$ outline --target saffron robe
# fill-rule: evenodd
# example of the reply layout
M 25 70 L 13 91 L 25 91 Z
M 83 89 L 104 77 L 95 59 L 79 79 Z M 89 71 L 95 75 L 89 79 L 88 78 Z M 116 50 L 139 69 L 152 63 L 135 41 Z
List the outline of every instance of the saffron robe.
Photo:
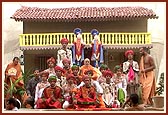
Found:
M 151 101 L 150 103 L 151 98 L 155 95 L 156 87 L 156 83 L 154 73 L 154 71 L 152 71 L 145 73 L 141 73 L 140 76 L 140 82 L 142 85 L 142 99 L 144 104 L 151 104 Z M 140 65 L 139 63 L 140 67 L 140 70 L 144 69 L 144 57 L 142 56 L 140 60 Z

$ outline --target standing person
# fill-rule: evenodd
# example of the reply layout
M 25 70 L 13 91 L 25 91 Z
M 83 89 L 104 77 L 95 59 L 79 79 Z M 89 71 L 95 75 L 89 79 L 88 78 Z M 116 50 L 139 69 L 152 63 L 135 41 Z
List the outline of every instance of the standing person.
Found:
M 71 67 L 73 65 L 72 62 L 72 51 L 67 48 L 68 42 L 69 42 L 67 38 L 62 38 L 60 42 L 61 42 L 62 46 L 62 47 L 59 51 L 58 49 L 57 56 L 57 65 L 61 67 L 63 67 L 63 66 L 62 60 L 65 58 L 71 59 L 70 60 L 71 64 L 70 62 Z
M 91 45 L 92 49 L 91 61 L 93 61 L 93 66 L 98 68 L 99 66 L 100 68 L 100 64 L 104 63 L 103 51 L 103 47 L 101 41 L 99 39 L 99 32 L 95 29 L 94 28 L 91 32 L 92 36 L 93 36 L 93 40 Z
M 55 64 L 56 62 L 54 57 L 52 57 L 47 60 L 48 69 L 44 70 L 44 71 L 49 73 L 49 77 L 51 75 L 56 75 L 54 67 L 55 67 Z
M 9 64 L 8 64 L 5 70 L 5 83 L 7 84 L 7 88 L 8 90 L 11 86 L 10 80 L 11 80 L 13 84 L 18 80 L 19 80 L 19 83 L 18 81 L 16 85 L 15 83 L 15 86 L 17 90 L 20 89 L 24 89 L 22 90 L 26 89 L 24 87 L 24 83 L 22 77 L 22 72 L 21 65 L 19 63 L 19 59 L 18 57 L 14 57 L 13 60 L 13 62 Z M 21 101 L 21 96 L 17 94 L 13 94 L 13 95 Z M 9 95 L 5 95 L 6 98 L 9 98 Z
M 73 64 L 75 64 L 79 66 L 83 65 L 82 64 L 83 59 L 84 61 L 84 47 L 85 45 L 82 38 L 82 30 L 80 28 L 76 28 L 75 30 L 74 28 L 74 34 L 76 34 L 76 40 L 73 44 L 72 46 L 73 58 Z
M 153 57 L 150 54 L 149 56 L 148 49 L 144 47 L 143 48 L 139 48 L 141 49 L 139 50 L 141 55 L 140 63 L 139 66 L 140 64 L 140 69 L 139 73 L 140 77 L 140 82 L 142 85 L 142 94 L 143 104 L 145 105 L 153 103 L 151 101 L 152 96 L 154 96 L 155 95 L 156 87 L 155 75 L 154 74 L 155 65 Z
M 133 58 L 134 54 L 133 50 L 127 50 L 125 53 L 125 57 L 129 58 L 128 59 L 127 61 L 123 63 L 123 73 L 125 73 L 127 78 L 127 96 L 130 96 L 130 94 L 137 93 L 138 93 L 139 81 L 138 75 L 139 69 L 139 67 L 138 62 L 134 61 Z

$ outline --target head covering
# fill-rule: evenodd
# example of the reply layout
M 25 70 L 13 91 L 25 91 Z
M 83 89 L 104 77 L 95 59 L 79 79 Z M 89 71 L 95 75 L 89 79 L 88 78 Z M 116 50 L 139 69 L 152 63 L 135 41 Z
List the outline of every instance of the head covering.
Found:
M 71 61 L 69 60 L 71 59 L 65 58 L 62 60 L 62 63 L 68 62 L 70 64 Z
M 83 81 L 87 78 L 89 78 L 91 81 L 91 77 L 87 76 L 89 75 L 85 75 L 82 77 L 82 81 Z
M 134 54 L 133 50 L 128 50 L 125 52 L 125 56 L 128 57 L 128 53 L 129 54 L 135 55 Z
M 60 42 L 62 43 L 60 44 L 67 43 L 69 42 L 67 38 L 62 38 Z
M 105 64 L 101 64 L 100 69 L 100 70 L 104 69 L 102 70 L 107 70 L 108 68 L 109 67 Z
M 74 65 L 70 68 L 73 70 L 79 70 L 79 66 L 78 65 Z
M 113 75 L 112 71 L 108 70 L 105 70 L 103 73 L 103 74 L 104 77 L 108 76 L 113 77 Z
M 75 78 L 73 74 L 67 74 L 66 78 L 67 82 L 70 78 L 71 79 L 75 80 Z
M 50 61 L 55 64 L 56 62 L 54 57 L 52 57 L 48 59 L 47 62 L 48 64 Z
M 74 34 L 79 35 L 77 34 L 82 34 L 82 30 L 79 28 L 75 28 L 74 30 Z
M 49 74 L 48 72 L 44 71 L 41 73 L 41 76 L 44 75 L 48 78 Z
M 51 76 L 48 78 L 48 82 L 49 82 L 53 80 L 57 81 L 55 80 L 57 80 L 56 76 Z
M 99 34 L 98 30 L 94 29 L 92 29 L 91 32 L 92 36 L 99 35 Z
M 114 72 L 115 72 L 119 69 L 123 69 L 122 68 L 120 65 L 116 65 L 114 68 Z
M 62 67 L 58 66 L 55 66 L 55 71 L 60 70 L 62 73 L 66 73 L 65 72 Z

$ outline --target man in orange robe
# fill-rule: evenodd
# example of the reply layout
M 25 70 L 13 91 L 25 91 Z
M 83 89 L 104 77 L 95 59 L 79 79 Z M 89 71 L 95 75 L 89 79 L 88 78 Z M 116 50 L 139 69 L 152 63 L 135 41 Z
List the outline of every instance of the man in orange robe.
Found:
M 20 88 L 24 89 L 24 84 L 23 79 L 20 78 L 22 78 L 22 74 L 21 65 L 19 63 L 19 58 L 18 57 L 14 57 L 13 60 L 13 62 L 7 65 L 6 69 L 5 70 L 5 83 L 9 86 L 6 88 L 10 88 L 11 84 L 10 81 L 11 79 L 12 83 L 15 83 L 19 78 L 20 80 L 16 85 L 15 87 L 18 89 Z M 15 97 L 17 98 L 21 99 L 19 98 L 22 98 L 18 95 L 20 97 Z
M 140 82 L 142 85 L 142 97 L 144 105 L 149 104 L 151 104 L 151 99 L 153 95 L 154 97 L 156 88 L 155 76 L 154 73 L 155 65 L 154 61 L 151 55 L 148 54 L 148 49 L 144 47 L 143 48 L 139 48 L 141 49 L 139 50 L 141 55 L 142 55 L 140 61 L 140 73 L 139 71 L 140 78 Z

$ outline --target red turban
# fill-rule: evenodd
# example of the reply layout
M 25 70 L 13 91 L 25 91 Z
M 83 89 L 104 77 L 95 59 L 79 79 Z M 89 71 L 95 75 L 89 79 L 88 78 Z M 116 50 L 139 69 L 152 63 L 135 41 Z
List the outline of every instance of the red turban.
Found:
M 109 70 L 105 70 L 103 73 L 104 78 L 105 77 L 108 76 L 113 77 L 113 73 Z
M 91 77 L 87 76 L 89 75 L 85 75 L 82 77 L 82 81 L 83 81 L 87 78 L 89 78 L 91 81 Z
M 128 57 L 128 53 L 129 54 L 135 55 L 134 54 L 133 50 L 128 50 L 125 52 L 125 56 Z
M 47 62 L 48 64 L 50 61 L 55 64 L 56 62 L 54 58 L 55 57 L 52 57 L 48 59 Z
M 69 79 L 73 79 L 75 82 L 75 78 L 73 74 L 67 74 L 66 78 L 67 82 Z
M 69 42 L 67 38 L 62 38 L 61 40 L 61 44 L 66 43 L 68 43 Z
M 58 66 L 55 66 L 55 71 L 60 70 L 64 75 L 65 72 L 62 67 Z
M 64 58 L 62 61 L 62 63 L 68 62 L 70 64 L 71 61 L 67 58 Z

